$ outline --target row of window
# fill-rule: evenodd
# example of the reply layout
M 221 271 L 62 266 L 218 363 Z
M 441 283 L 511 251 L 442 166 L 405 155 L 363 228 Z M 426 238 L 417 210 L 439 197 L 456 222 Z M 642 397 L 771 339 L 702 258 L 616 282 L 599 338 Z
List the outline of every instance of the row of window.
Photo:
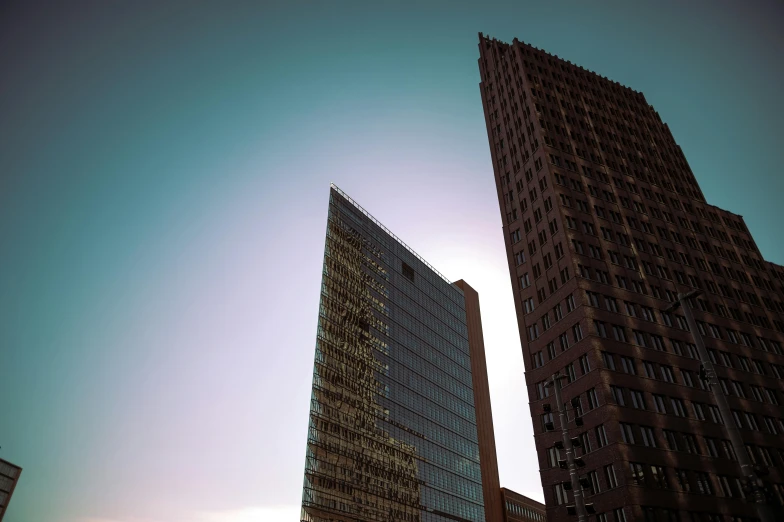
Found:
M 771 388 L 763 387 L 753 384 L 745 384 L 739 381 L 718 378 L 726 395 L 733 396 L 744 399 L 750 399 L 775 405 L 779 405 L 779 392 Z M 676 384 L 681 384 L 694 388 L 696 383 L 702 390 L 709 390 L 708 385 L 702 380 L 695 377 L 692 371 L 678 368 L 681 378 L 681 383 L 676 378 L 672 366 L 655 363 L 643 360 L 642 364 L 645 376 L 652 379 L 657 379 Z M 618 356 L 621 364 L 616 366 L 615 359 L 616 355 L 609 352 L 602 352 L 602 357 L 605 365 L 608 369 L 616 371 L 620 368 L 623 372 L 633 375 L 638 375 L 635 359 L 627 356 Z M 749 395 L 745 392 L 745 385 L 752 391 Z M 725 358 L 730 355 L 726 352 L 720 352 Z M 741 360 L 748 362 L 747 358 L 739 356 Z M 761 364 L 759 360 L 755 363 Z
M 604 338 L 612 338 L 620 342 L 632 342 L 640 347 L 653 349 L 664 352 L 671 352 L 677 355 L 695 359 L 699 358 L 695 344 L 669 338 L 665 338 L 657 334 L 652 334 L 640 330 L 632 329 L 632 336 L 628 336 L 626 327 L 602 321 L 594 320 L 594 328 L 597 335 Z M 773 376 L 779 379 L 784 379 L 784 366 L 777 364 L 725 351 L 707 348 L 709 357 L 714 364 L 766 376 Z M 780 345 L 776 342 L 772 343 L 780 349 Z M 689 380 L 683 384 L 691 385 Z M 738 396 L 745 398 L 745 394 Z
M 528 507 L 506 500 L 505 505 L 506 513 L 509 515 L 539 522 L 546 522 L 546 516 Z
M 552 311 L 553 315 L 553 320 L 551 324 L 549 312 L 544 315 L 547 317 L 542 319 L 542 326 L 540 330 L 539 321 L 527 327 L 528 336 L 528 340 L 532 341 L 536 339 L 545 331 L 564 317 L 563 305 L 560 301 L 554 307 Z M 567 314 L 576 308 L 576 303 L 573 294 L 569 294 L 564 301 Z M 523 299 L 523 305 L 526 315 L 534 310 L 535 306 L 532 298 Z M 579 323 L 572 328 L 576 343 L 583 337 L 581 328 Z M 566 346 L 562 346 L 562 351 L 569 347 L 568 338 L 566 340 Z
M 641 507 L 643 514 L 644 522 L 724 522 L 728 520 L 731 522 L 758 522 L 759 519 L 739 516 L 733 516 L 729 518 L 725 518 L 720 514 L 705 512 L 681 511 L 679 516 L 679 512 L 673 509 L 659 507 L 645 506 Z
M 744 485 L 741 477 L 722 475 L 680 468 L 670 468 L 658 465 L 635 462 L 629 462 L 629 484 L 658 489 L 679 491 L 684 493 L 733 498 L 745 498 Z M 619 481 L 614 465 L 610 464 L 599 470 L 590 471 L 585 475 L 590 483 L 586 493 L 591 496 L 618 487 Z M 568 503 L 569 499 L 562 483 L 553 485 L 553 498 L 557 506 Z M 780 501 L 784 500 L 784 487 L 780 484 L 773 484 L 773 489 Z M 651 519 L 651 515 L 656 516 L 652 507 L 642 507 L 646 522 Z M 665 510 L 666 520 L 679 520 L 674 510 Z M 606 520 L 597 515 L 596 521 Z
M 615 202 L 615 197 L 611 192 L 604 191 L 603 193 L 606 199 L 610 201 Z M 551 155 L 551 162 L 559 166 L 561 162 L 559 157 Z M 534 187 L 529 193 L 529 194 L 533 202 L 536 198 L 536 189 Z M 516 209 L 513 209 L 513 212 L 510 213 L 509 218 L 510 222 L 516 219 Z M 514 199 L 511 192 L 510 192 L 508 196 L 508 202 L 513 203 Z M 598 191 L 593 187 L 589 185 L 589 189 L 594 189 L 590 192 L 594 193 L 598 198 Z M 518 193 L 522 191 L 522 183 L 518 179 Z M 536 165 L 537 171 L 541 168 L 541 164 L 537 162 L 539 161 L 537 158 Z M 541 190 L 545 189 L 546 185 L 542 184 L 540 179 Z M 572 169 L 576 170 L 577 165 L 572 163 Z M 622 198 L 622 205 L 624 202 L 628 203 L 628 199 L 627 201 L 626 198 Z M 525 207 L 523 208 L 527 208 L 527 203 L 520 202 Z M 644 212 L 644 208 L 639 208 L 637 211 Z M 499 145 L 503 148 L 503 141 L 502 139 Z M 664 202 L 664 198 L 659 194 L 660 199 Z M 680 205 L 678 201 L 673 199 L 673 202 Z M 530 176 L 527 176 L 527 179 L 530 183 Z M 666 216 L 670 216 L 669 213 L 665 212 Z M 587 205 L 583 210 L 587 211 Z M 584 171 L 588 168 L 583 167 Z M 603 180 L 609 183 L 609 180 Z M 545 204 L 547 210 L 547 201 Z M 579 203 L 586 204 L 583 202 L 577 202 Z M 642 190 L 647 191 L 647 188 Z M 507 183 L 508 181 L 508 174 L 507 176 Z M 528 155 L 526 150 L 526 156 Z M 567 196 L 562 196 L 563 198 Z M 500 124 L 498 127 L 500 128 Z M 529 170 L 527 173 L 531 171 Z M 658 209 L 656 212 L 658 213 Z
M 759 307 L 763 305 L 770 311 L 774 313 L 784 312 L 784 304 L 777 300 L 764 296 L 760 299 L 755 292 L 750 292 L 721 283 L 717 284 L 710 280 L 701 280 L 697 276 L 677 270 L 672 271 L 666 266 L 653 264 L 643 260 L 641 263 L 646 275 L 673 282 L 673 273 L 677 282 L 682 285 L 701 289 L 706 288 L 713 295 L 736 300 Z M 758 326 L 772 328 L 770 319 L 763 315 L 755 315 L 750 312 L 741 313 L 736 309 L 726 307 L 722 304 L 714 304 L 717 312 L 714 312 L 708 300 L 700 299 L 700 310 L 711 313 L 717 313 L 723 317 L 732 317 L 739 321 L 746 321 Z M 579 240 L 572 240 L 574 251 L 578 254 L 591 257 L 600 261 L 604 260 L 603 251 L 600 247 L 585 243 Z M 639 268 L 635 256 L 623 255 L 609 249 L 610 263 L 639 273 Z M 616 286 L 645 295 L 649 295 L 644 283 L 633 280 L 631 289 L 626 277 L 616 276 Z M 595 279 L 591 274 L 592 267 L 579 265 L 581 278 L 594 279 L 605 284 L 611 284 L 609 274 L 598 269 Z M 738 280 L 746 277 L 745 273 L 725 267 L 724 269 L 733 273 L 733 279 Z M 661 287 L 651 285 L 654 298 L 663 298 Z M 777 330 L 784 331 L 781 320 L 772 320 Z M 658 245 L 649 242 L 652 249 L 661 249 Z M 672 294 L 670 290 L 665 289 L 664 294 Z M 567 215 L 567 226 L 570 226 L 570 219 Z M 618 233 L 619 239 L 627 236 Z
M 738 229 L 741 230 L 743 230 L 743 227 L 740 225 L 738 225 Z M 726 221 L 726 218 L 725 219 Z
M 679 193 L 685 193 L 702 200 L 695 181 L 682 155 L 675 155 L 676 149 L 670 147 L 671 140 L 661 140 L 651 135 L 646 141 L 654 140 L 660 145 L 656 152 L 647 145 L 647 155 L 641 156 L 637 153 L 645 151 L 639 144 L 626 140 L 624 136 L 634 136 L 636 132 L 633 127 L 629 127 L 612 119 L 582 108 L 579 104 L 573 105 L 564 99 L 560 100 L 560 104 L 566 111 L 562 112 L 554 92 L 538 92 L 532 85 L 530 93 L 546 106 L 534 105 L 540 114 L 547 115 L 547 106 L 549 106 L 549 115 L 560 121 L 567 120 L 578 133 L 569 132 L 568 136 L 581 143 L 589 143 L 594 147 L 589 155 L 579 148 L 574 151 L 560 142 L 560 148 L 584 158 L 590 157 L 593 162 L 605 165 L 604 157 L 596 149 L 597 145 L 604 153 L 613 153 L 624 160 L 617 163 L 609 157 L 607 162 L 613 170 L 631 174 L 632 164 L 651 169 L 662 175 L 666 172 L 671 178 L 683 181 L 695 190 L 685 190 L 678 185 L 674 186 L 666 179 L 659 180 L 655 175 L 651 175 L 651 182 L 665 186 L 669 190 L 674 190 Z M 595 134 L 609 141 L 614 140 L 616 147 L 606 147 L 604 143 L 597 143 L 591 136 Z M 561 134 L 560 129 L 556 126 L 550 126 L 540 117 L 542 130 L 554 128 L 557 134 Z M 625 155 L 617 149 L 620 140 L 630 149 Z M 665 169 L 661 162 L 663 160 L 672 167 L 680 167 L 681 173 L 671 168 Z M 584 137 L 577 127 L 578 122 L 590 137 Z M 538 76 L 531 76 L 530 81 L 538 86 Z M 603 125 L 615 125 L 614 130 L 620 132 L 620 136 L 609 127 Z M 573 111 L 576 117 L 571 117 L 567 111 Z M 591 123 L 586 124 L 586 117 L 590 118 Z M 525 100 L 525 91 L 521 90 Z M 637 151 L 631 152 L 632 146 Z M 656 129 L 654 125 L 648 129 Z M 563 134 L 568 135 L 565 128 Z
M 550 93 L 542 93 L 549 102 L 551 92 L 553 96 L 553 102 L 557 104 L 556 97 L 556 92 L 565 98 L 559 102 L 566 109 L 573 110 L 579 114 L 586 114 L 578 102 L 584 103 L 594 110 L 604 111 L 603 115 L 598 114 L 588 111 L 587 115 L 594 119 L 594 126 L 599 134 L 610 139 L 619 140 L 619 136 L 611 131 L 605 134 L 601 124 L 613 125 L 620 134 L 620 140 L 629 147 L 634 146 L 639 153 L 643 151 L 639 144 L 625 140 L 623 136 L 634 136 L 638 134 L 632 126 L 627 126 L 619 121 L 614 121 L 612 117 L 617 116 L 627 123 L 634 123 L 627 118 L 627 113 L 620 109 L 628 107 L 622 102 L 618 106 L 611 103 L 609 108 L 601 102 L 593 103 L 589 95 L 581 96 L 568 89 L 562 84 L 556 83 L 554 92 L 552 83 L 543 78 L 541 84 L 550 87 Z M 683 156 L 675 147 L 671 135 L 662 131 L 661 127 L 661 121 L 656 114 L 659 126 L 655 124 L 651 111 L 646 107 L 641 107 L 642 111 L 641 116 L 651 120 L 652 125 L 641 126 L 640 137 L 645 137 L 644 143 L 656 142 L 658 153 L 669 163 L 679 166 L 684 174 L 677 176 L 696 185 L 692 176 L 685 175 L 690 172 Z M 539 76 L 528 74 L 530 84 L 540 85 Z M 648 134 L 645 129 L 658 129 L 663 139 Z M 557 73 L 552 76 L 560 81 L 569 82 L 569 76 L 562 78 Z M 648 145 L 649 156 L 654 156 L 656 152 Z M 571 94 L 571 100 L 576 102 L 574 107 L 566 99 Z M 635 113 L 628 113 L 629 119 L 635 119 Z M 601 97 L 601 91 L 592 91 Z M 531 72 L 535 73 L 536 69 L 530 68 Z M 524 61 L 527 71 L 529 65 Z M 548 74 L 546 68 L 543 74 Z M 532 87 L 532 93 L 536 90 Z
M 704 437 L 706 451 L 703 451 L 694 434 L 662 429 L 662 436 L 668 450 L 683 451 L 690 453 L 735 459 L 730 441 Z M 620 422 L 621 440 L 628 444 L 642 444 L 648 447 L 661 448 L 652 426 L 636 426 Z M 644 410 L 649 410 L 646 394 L 639 390 L 611 386 L 611 395 L 616 404 Z M 689 417 L 688 410 L 683 399 L 651 393 L 653 412 Z M 718 408 L 712 404 L 693 402 L 692 407 L 696 418 L 700 420 L 711 420 L 716 423 L 724 424 Z M 583 409 L 582 395 L 577 395 L 573 401 L 574 415 L 579 416 L 599 406 L 598 395 L 593 387 L 585 392 L 587 408 Z M 733 420 L 739 428 L 761 431 L 755 414 L 747 411 L 732 410 Z M 747 445 L 753 462 L 773 466 L 772 449 Z M 784 419 L 779 417 L 763 416 L 764 425 L 767 432 L 776 435 L 784 433 Z M 594 430 L 594 439 L 599 448 L 607 445 L 608 440 L 604 425 L 599 425 Z M 549 448 L 547 454 L 550 467 L 556 466 L 561 453 L 555 448 Z M 592 451 L 592 444 L 587 431 L 580 435 L 584 454 Z M 536 385 L 538 399 L 543 399 L 550 395 L 549 388 L 544 386 L 543 382 Z M 542 431 L 545 431 L 545 424 L 554 422 L 554 413 L 541 414 Z M 784 466 L 784 449 L 779 449 L 779 458 Z
M 751 242 L 735 235 L 730 236 L 722 230 L 716 229 L 709 225 L 703 225 L 695 220 L 689 220 L 681 216 L 675 216 L 670 212 L 651 205 L 647 206 L 642 202 L 622 196 L 618 196 L 622 206 L 639 214 L 652 214 L 655 218 L 678 226 L 683 229 L 704 235 L 706 234 L 712 238 L 753 252 L 755 248 Z M 640 188 L 647 199 L 665 206 L 669 205 L 682 212 L 683 208 L 677 199 L 671 197 L 669 203 L 661 193 L 652 191 L 645 187 Z M 558 184 L 570 188 L 574 191 L 585 193 L 584 187 L 581 181 L 556 173 L 555 179 Z M 654 235 L 654 230 L 650 223 L 643 220 L 639 220 L 635 217 L 627 216 L 625 221 L 633 228 Z M 615 195 L 607 190 L 600 190 L 588 183 L 588 191 L 593 197 L 613 203 L 617 202 Z M 637 186 L 633 183 L 613 176 L 613 183 L 621 190 L 638 194 Z M 766 271 L 762 263 L 747 256 L 744 262 L 749 266 Z M 721 247 L 714 244 L 712 248 L 729 253 L 725 256 L 736 262 L 741 262 L 738 257 L 732 250 L 725 250 Z M 664 239 L 668 239 L 672 236 L 679 238 L 680 234 L 657 227 L 660 236 Z M 587 201 L 577 200 L 578 208 L 584 212 L 589 213 Z M 595 212 L 599 217 L 607 219 L 603 208 L 595 204 Z M 558 166 L 560 162 L 559 158 L 553 156 L 550 162 Z M 617 217 L 612 220 L 619 224 L 623 224 L 619 214 L 615 212 Z M 711 248 L 708 244 L 703 250 L 711 252 Z M 606 183 L 610 182 L 605 179 L 600 179 Z
M 671 273 L 675 273 L 675 280 L 682 285 L 702 289 L 704 284 L 711 294 L 737 300 L 757 306 L 762 306 L 759 298 L 756 294 L 722 284 L 716 284 L 710 280 L 704 281 L 693 275 L 676 270 L 672 271 L 666 266 L 653 264 L 646 261 L 641 261 L 645 274 L 665 280 L 673 281 Z M 711 313 L 717 313 L 723 317 L 732 317 L 739 321 L 746 321 L 758 326 L 772 328 L 770 320 L 765 316 L 756 316 L 750 312 L 746 312 L 745 316 L 738 310 L 731 307 L 729 309 L 722 304 L 714 304 L 716 312 L 712 309 L 711 303 L 703 298 L 698 300 L 700 310 Z M 599 247 L 589 244 L 576 240 L 572 240 L 574 251 L 578 254 L 591 257 L 600 261 L 604 260 L 603 250 Z M 588 266 L 578 265 L 580 276 L 587 279 L 595 279 L 604 284 L 610 284 L 610 273 Z M 608 251 L 612 264 L 639 272 L 635 256 L 622 255 L 614 251 Z M 632 279 L 630 287 L 627 277 L 615 275 L 616 286 L 645 295 L 649 295 L 645 283 Z M 762 296 L 762 301 L 767 309 L 775 313 L 784 310 L 784 305 L 777 300 Z M 663 295 L 661 287 L 651 285 L 653 296 L 662 299 L 672 295 L 674 301 L 674 292 L 665 288 Z M 772 323 L 781 331 L 781 321 L 776 320 Z M 591 275 L 595 269 L 596 277 Z
M 682 167 L 685 171 L 690 172 L 681 152 L 670 145 L 674 143 L 668 132 L 661 132 L 662 136 L 669 138 L 661 142 L 654 136 L 648 136 L 644 131 L 641 133 L 646 135 L 645 141 L 655 140 L 658 145 L 658 152 L 668 160 Z M 741 222 L 731 220 L 724 216 L 724 220 L 727 225 L 740 231 L 745 231 L 745 228 Z M 620 140 L 625 141 L 624 136 L 635 136 L 637 133 L 633 127 L 624 127 L 620 134 Z M 717 215 L 713 212 L 702 212 L 706 217 L 720 223 Z M 493 90 L 493 85 L 486 75 L 486 89 L 488 93 Z M 567 89 L 564 85 L 563 96 L 569 92 L 578 99 L 582 97 Z M 594 122 L 600 134 L 604 134 L 601 123 L 598 121 Z M 517 79 L 517 85 L 524 97 L 526 96 L 521 82 Z M 571 104 L 563 99 L 560 104 L 571 109 Z M 579 105 L 574 108 L 575 112 L 582 113 L 585 112 Z M 495 78 L 499 83 L 499 89 L 503 92 L 503 87 L 500 83 L 500 79 L 496 73 Z M 538 85 L 538 77 L 534 76 L 529 81 Z M 632 143 L 630 142 L 628 146 L 634 145 L 639 152 L 640 147 L 636 142 Z M 514 71 L 519 72 L 519 67 L 516 63 L 512 65 Z M 591 105 L 590 97 L 585 96 L 584 102 Z M 561 88 L 559 84 L 555 84 L 555 89 L 561 94 Z M 610 133 L 610 138 L 619 139 L 617 134 Z M 511 78 L 507 75 L 505 80 L 508 87 Z M 552 82 L 544 81 L 545 83 L 550 85 L 551 90 L 553 86 Z M 549 93 L 544 93 L 545 96 L 549 101 L 550 97 Z M 689 181 L 693 183 L 693 178 L 686 176 Z M 489 71 L 486 62 L 485 72 Z M 700 195 L 696 194 L 697 199 L 702 199 Z M 610 110 L 611 112 L 615 110 L 611 105 Z M 658 126 L 654 125 L 647 128 L 655 128 Z M 511 89 L 511 94 L 514 95 L 514 89 Z M 532 88 L 532 94 L 536 90 Z M 606 118 L 600 118 L 606 122 Z M 568 81 L 568 75 L 566 81 Z
M 526 272 L 521 278 L 521 286 L 525 288 L 531 284 L 530 276 Z M 522 249 L 515 255 L 516 263 L 520 264 L 525 262 L 525 253 Z M 637 264 L 634 259 L 628 256 L 627 255 L 625 261 L 629 267 L 633 267 Z M 628 287 L 628 281 L 619 276 L 618 279 L 618 284 L 623 287 Z M 604 274 L 604 282 L 609 284 L 609 274 L 605 273 L 599 273 L 598 275 L 601 280 Z M 546 293 L 544 289 L 540 289 L 538 293 L 539 299 L 542 300 L 546 297 Z M 533 308 L 533 299 L 527 299 L 528 307 L 526 312 L 530 312 Z M 554 279 L 549 282 L 551 289 L 557 288 L 557 281 Z M 761 317 L 761 321 L 757 321 L 753 316 L 751 319 L 753 323 L 767 322 L 767 318 Z M 642 283 L 637 290 L 647 295 L 647 291 Z M 534 276 L 536 277 L 542 273 L 538 270 L 538 263 L 534 268 Z M 554 220 L 551 224 L 551 230 L 557 230 L 557 221 Z M 547 269 L 552 263 L 548 261 L 549 253 L 545 258 L 545 265 Z M 653 288 L 654 292 L 659 294 L 662 292 L 657 287 Z M 726 308 L 725 309 L 721 304 L 719 310 L 724 311 L 726 316 Z M 704 307 L 707 306 L 705 300 L 700 300 Z M 519 236 L 519 231 L 515 231 L 513 235 Z M 667 270 L 667 267 L 658 267 L 662 270 Z M 684 279 L 688 276 L 679 273 Z M 535 248 L 535 242 L 534 244 L 528 246 Z M 611 254 L 619 255 L 617 253 L 611 252 Z M 565 279 L 563 276 L 569 274 L 562 274 L 562 278 Z M 590 272 L 586 275 L 590 278 Z M 580 269 L 586 270 L 585 266 Z M 546 231 L 544 237 L 546 242 Z M 540 235 L 540 241 L 542 240 L 541 233 Z M 737 312 L 738 317 L 741 312 Z M 634 281 L 631 284 L 636 285 Z M 755 295 L 753 299 L 757 299 Z M 596 255 L 598 258 L 600 254 Z M 665 273 L 664 275 L 669 275 Z
M 661 238 L 684 243 L 684 238 L 677 232 L 658 227 L 655 232 L 652 225 L 643 220 L 638 221 L 636 217 L 626 216 L 626 222 L 633 228 L 653 235 L 658 234 Z M 735 262 L 740 262 L 738 256 L 732 251 L 715 244 L 711 247 L 706 241 L 698 241 L 687 235 L 685 242 L 692 248 L 719 255 Z M 703 227 L 696 221 L 689 221 L 682 217 L 675 217 L 667 211 L 661 211 L 657 208 L 649 207 L 656 218 L 675 224 L 679 224 L 682 228 L 702 233 Z M 749 283 L 746 273 L 735 271 L 726 266 L 722 272 L 714 262 L 710 269 L 720 275 L 725 274 L 734 279 Z M 557 183 L 568 187 L 570 182 L 572 190 L 584 192 L 582 183 L 556 172 L 555 177 Z M 648 214 L 648 209 L 641 203 L 621 196 L 621 205 L 637 213 Z M 640 250 L 662 256 L 661 250 L 657 244 L 634 239 Z M 615 203 L 616 199 L 614 195 L 606 190 L 601 191 L 588 184 L 590 193 L 595 197 Z M 705 229 L 709 236 L 729 242 L 731 238 L 724 232 L 706 225 Z M 732 242 L 740 248 L 754 252 L 755 248 L 751 242 L 733 235 Z M 772 291 L 776 290 L 774 285 L 768 280 L 754 275 L 752 278 L 756 286 Z M 766 269 L 761 261 L 742 255 L 743 261 L 747 266 L 756 268 L 764 273 Z M 577 209 L 590 214 L 588 202 L 576 199 Z M 609 215 L 616 224 L 623 225 L 622 216 L 617 212 L 610 210 Z M 607 213 L 603 207 L 594 205 L 596 215 L 607 220 Z M 569 207 L 573 206 L 571 196 L 560 194 L 562 204 Z M 613 231 L 606 228 L 603 237 L 609 241 L 615 241 Z M 684 262 L 689 259 L 680 258 L 669 256 L 672 261 L 692 265 Z M 700 258 L 697 263 L 702 269 L 707 270 L 709 266 Z M 628 236 L 623 235 L 617 241 L 628 245 Z M 654 193 L 663 204 L 665 199 L 659 193 Z M 652 200 L 654 194 L 647 190 L 643 189 Z M 617 185 L 623 182 L 617 178 L 613 178 Z M 597 235 L 593 230 L 585 233 Z M 567 220 L 575 221 L 570 215 Z
M 651 401 L 646 400 L 646 393 L 640 390 L 611 385 L 610 392 L 616 404 L 623 407 L 630 407 L 642 410 L 651 410 L 661 414 L 668 414 L 688 418 L 692 417 L 683 399 L 659 394 L 651 394 Z M 762 431 L 760 425 L 764 426 L 767 432 L 774 435 L 784 433 L 784 418 L 763 415 L 763 423 L 759 424 L 757 414 L 747 411 L 731 410 L 734 422 L 738 428 L 756 431 Z M 716 405 L 692 401 L 691 404 L 694 418 L 704 421 L 709 419 L 714 423 L 723 424 L 724 422 Z M 775 399 L 775 391 L 765 388 L 772 394 L 768 395 Z M 738 381 L 733 381 L 733 386 L 739 385 Z
M 759 288 L 775 292 L 777 287 L 768 280 L 752 273 L 751 282 L 744 271 L 739 271 L 727 266 L 722 266 L 712 261 L 706 262 L 702 257 L 695 257 L 696 266 L 704 271 L 711 271 L 716 275 L 725 277 L 748 284 L 752 283 Z M 663 249 L 656 243 L 633 237 L 634 244 L 639 251 L 661 257 L 666 253 L 669 261 L 693 267 L 691 256 L 667 247 Z M 697 242 L 688 236 L 685 241 L 693 248 L 717 255 L 735 262 L 740 262 L 736 254 L 717 245 L 712 247 L 703 241 Z M 603 239 L 607 241 L 616 242 L 624 246 L 631 247 L 629 236 L 623 233 L 616 232 L 609 228 L 600 227 Z M 608 212 L 598 205 L 594 205 L 595 214 L 606 220 L 608 215 L 617 224 L 623 224 L 621 214 L 612 210 Z M 635 218 L 626 216 L 626 220 L 632 228 L 638 229 L 655 236 L 653 227 L 645 221 L 640 222 Z M 664 239 L 669 239 L 671 235 L 677 243 L 683 243 L 683 238 L 676 232 L 668 233 L 666 229 L 657 226 L 658 235 Z M 593 224 L 582 220 L 583 232 L 598 237 Z M 761 262 L 753 260 L 747 256 L 743 255 L 744 263 L 750 267 L 760 266 Z M 578 229 L 577 225 L 579 221 L 567 215 L 565 217 L 569 228 Z M 578 209 L 586 213 L 590 212 L 586 201 L 576 200 Z M 561 194 L 562 203 L 567 206 L 571 206 L 571 197 Z M 782 304 L 776 300 L 772 305 L 776 311 L 781 311 Z M 613 196 L 608 192 L 604 199 L 612 200 Z M 646 266 L 648 274 L 653 276 L 653 270 Z M 664 217 L 669 221 L 670 213 L 664 212 Z M 638 270 L 635 266 L 631 266 L 633 270 Z M 573 185 L 577 184 L 571 179 Z
M 589 471 L 586 475 L 590 483 L 587 493 L 592 495 L 618 487 L 620 484 L 614 465 L 610 464 L 602 467 L 602 475 L 603 481 L 600 481 L 598 470 Z M 556 505 L 562 505 L 569 502 L 567 494 L 563 487 L 563 483 L 558 483 L 553 486 L 553 495 Z M 603 486 L 601 482 L 605 482 Z

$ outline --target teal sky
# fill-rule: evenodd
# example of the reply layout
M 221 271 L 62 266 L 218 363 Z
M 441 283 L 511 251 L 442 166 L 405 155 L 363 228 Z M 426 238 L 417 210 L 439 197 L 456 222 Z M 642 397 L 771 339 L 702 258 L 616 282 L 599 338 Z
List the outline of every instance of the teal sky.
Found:
M 781 155 L 784 71 L 784 8 L 777 2 L 372 2 L 96 1 L 88 2 L 3 2 L 0 18 L 0 456 L 25 468 L 5 522 L 273 522 L 296 519 L 300 501 L 312 364 L 329 182 L 335 182 L 450 279 L 465 278 L 481 295 L 502 485 L 541 499 L 518 339 L 478 84 L 478 31 L 510 42 L 515 36 L 642 92 L 673 130 L 709 202 L 743 216 L 766 259 L 784 264 Z

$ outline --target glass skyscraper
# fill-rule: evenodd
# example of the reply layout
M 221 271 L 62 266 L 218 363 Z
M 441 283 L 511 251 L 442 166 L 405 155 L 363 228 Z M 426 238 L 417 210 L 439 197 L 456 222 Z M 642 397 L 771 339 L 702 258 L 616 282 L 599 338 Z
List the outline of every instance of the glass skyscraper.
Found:
M 302 522 L 341 521 L 486 521 L 486 511 L 500 514 L 501 504 L 477 293 L 462 280 L 452 284 L 343 192 L 331 186 L 317 334 L 301 518 Z

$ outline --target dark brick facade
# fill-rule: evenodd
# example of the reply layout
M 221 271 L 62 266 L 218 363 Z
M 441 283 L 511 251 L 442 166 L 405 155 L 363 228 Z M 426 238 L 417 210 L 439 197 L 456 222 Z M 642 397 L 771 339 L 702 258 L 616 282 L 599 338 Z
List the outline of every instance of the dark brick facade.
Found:
M 564 496 L 558 485 L 569 477 L 557 466 L 554 445 L 561 436 L 556 415 L 554 432 L 543 430 L 543 403 L 555 403 L 541 383 L 557 370 L 570 376 L 563 386 L 564 402 L 578 397 L 585 426 L 570 422 L 570 435 L 583 437 L 589 447 L 578 451 L 587 465 L 580 472 L 592 482 L 586 497 L 596 508 L 595 521 L 750 520 L 756 516 L 755 507 L 745 502 L 739 485 L 740 469 L 731 452 L 723 422 L 737 422 L 754 461 L 770 470 L 765 480 L 778 510 L 784 514 L 784 303 L 784 269 L 763 259 L 741 217 L 708 204 L 668 127 L 640 93 L 521 42 L 507 44 L 479 35 L 481 90 L 526 370 L 526 380 L 549 522 L 574 519 L 564 506 L 573 502 L 571 491 Z M 682 315 L 662 312 L 677 294 L 699 288 L 704 292 L 691 305 L 737 419 L 720 419 L 711 393 L 698 376 L 700 365 Z

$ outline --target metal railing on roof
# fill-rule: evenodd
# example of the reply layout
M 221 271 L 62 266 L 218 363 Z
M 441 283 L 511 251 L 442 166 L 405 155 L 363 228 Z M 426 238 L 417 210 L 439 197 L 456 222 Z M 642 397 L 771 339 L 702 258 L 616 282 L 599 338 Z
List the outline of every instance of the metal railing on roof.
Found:
M 431 270 L 449 284 L 452 285 L 452 282 L 437 270 L 409 246 L 399 238 L 354 200 L 336 185 L 334 183 L 330 183 L 330 187 L 334 190 L 350 203 L 358 210 L 408 251 Z

